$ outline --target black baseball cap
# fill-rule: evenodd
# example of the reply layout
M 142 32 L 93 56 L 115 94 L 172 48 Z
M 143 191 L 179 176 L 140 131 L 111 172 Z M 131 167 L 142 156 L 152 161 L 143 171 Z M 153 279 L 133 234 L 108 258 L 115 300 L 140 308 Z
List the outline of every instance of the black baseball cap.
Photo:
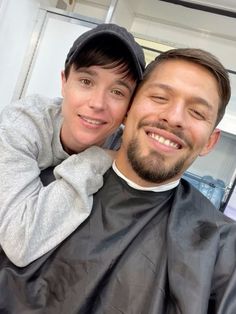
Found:
M 69 64 L 73 63 L 74 60 L 78 53 L 82 50 L 85 45 L 94 39 L 104 35 L 109 36 L 116 39 L 126 46 L 128 51 L 129 51 L 132 58 L 138 74 L 139 79 L 141 80 L 143 76 L 143 72 L 145 68 L 145 60 L 144 53 L 142 48 L 135 40 L 132 34 L 123 27 L 119 26 L 115 24 L 107 23 L 103 23 L 105 24 L 100 24 L 96 27 L 84 33 L 76 39 L 71 48 L 67 56 L 65 63 L 66 67 Z

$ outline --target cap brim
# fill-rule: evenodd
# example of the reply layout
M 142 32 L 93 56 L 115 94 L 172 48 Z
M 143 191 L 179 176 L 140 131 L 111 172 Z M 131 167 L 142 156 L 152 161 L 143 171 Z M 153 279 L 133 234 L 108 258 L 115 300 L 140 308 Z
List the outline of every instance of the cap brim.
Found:
M 87 37 L 80 42 L 72 54 L 66 61 L 66 64 L 73 62 L 74 59 L 84 46 L 93 39 L 106 35 L 107 36 L 112 36 L 113 38 L 117 38 L 122 44 L 126 46 L 132 57 L 134 61 L 137 71 L 139 79 L 140 80 L 142 79 L 143 75 L 143 70 L 141 66 L 137 56 L 128 40 L 116 32 L 112 30 L 100 30 L 95 33 L 87 34 Z

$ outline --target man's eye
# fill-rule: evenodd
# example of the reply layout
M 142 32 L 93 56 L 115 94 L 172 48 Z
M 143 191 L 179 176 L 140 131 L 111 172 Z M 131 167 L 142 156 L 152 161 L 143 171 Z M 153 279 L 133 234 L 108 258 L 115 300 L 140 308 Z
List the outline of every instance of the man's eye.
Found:
M 158 95 L 154 95 L 156 96 L 152 96 L 152 99 L 157 102 L 166 102 L 168 99 L 166 97 Z
M 205 119 L 205 115 L 201 112 L 197 110 L 193 110 L 195 109 L 191 110 L 192 115 L 193 115 L 196 119 L 203 120 Z

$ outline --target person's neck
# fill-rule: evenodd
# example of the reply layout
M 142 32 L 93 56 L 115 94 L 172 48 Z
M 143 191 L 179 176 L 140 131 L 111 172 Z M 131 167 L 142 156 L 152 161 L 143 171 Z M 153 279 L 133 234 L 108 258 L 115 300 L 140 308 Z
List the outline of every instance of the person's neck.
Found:
M 116 168 L 120 173 L 122 175 L 128 180 L 141 187 L 146 188 L 160 187 L 170 185 L 170 187 L 173 183 L 173 187 L 174 186 L 178 185 L 179 179 L 180 178 L 173 178 L 173 180 L 164 181 L 160 183 L 156 183 L 145 180 L 140 177 L 134 170 L 131 165 L 125 152 L 122 152 L 122 148 L 121 147 L 117 153 L 117 155 L 115 161 L 115 166 Z
M 179 184 L 179 180 L 174 181 L 169 183 L 160 185 L 158 186 L 156 185 L 148 187 L 144 187 L 137 184 L 131 180 L 129 179 L 120 172 L 116 166 L 115 160 L 112 165 L 112 167 L 115 173 L 121 178 L 131 187 L 137 190 L 147 191 L 158 192 L 163 192 L 171 190 L 175 188 Z

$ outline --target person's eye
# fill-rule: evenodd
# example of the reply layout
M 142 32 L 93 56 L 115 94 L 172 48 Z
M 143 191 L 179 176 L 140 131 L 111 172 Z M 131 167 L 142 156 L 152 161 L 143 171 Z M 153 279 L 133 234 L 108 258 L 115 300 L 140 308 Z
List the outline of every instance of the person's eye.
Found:
M 111 89 L 111 93 L 117 96 L 123 97 L 124 96 L 124 92 L 122 92 L 122 91 L 117 89 L 113 89 L 112 91 Z
M 81 78 L 80 81 L 82 84 L 83 85 L 87 86 L 91 86 L 92 84 L 91 80 L 90 80 L 86 78 Z
M 198 110 L 194 109 L 193 109 L 190 111 L 192 116 L 197 119 L 200 120 L 205 120 L 205 114 L 202 112 Z
M 151 97 L 154 101 L 160 103 L 164 103 L 168 101 L 168 98 L 162 95 L 155 95 Z

